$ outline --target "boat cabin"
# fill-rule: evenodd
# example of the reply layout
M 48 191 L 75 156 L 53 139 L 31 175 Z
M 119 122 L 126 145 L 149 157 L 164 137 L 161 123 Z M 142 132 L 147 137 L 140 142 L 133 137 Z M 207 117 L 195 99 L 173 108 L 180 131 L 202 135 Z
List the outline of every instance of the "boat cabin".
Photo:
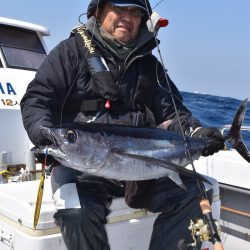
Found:
M 12 19 L 0 17 L 0 115 L 1 119 L 0 132 L 0 166 L 8 165 L 25 164 L 26 158 L 26 152 L 29 151 L 31 144 L 23 127 L 20 111 L 20 101 L 26 90 L 28 83 L 34 78 L 36 70 L 38 69 L 46 57 L 47 53 L 47 49 L 44 42 L 43 37 L 50 34 L 48 28 L 30 23 Z

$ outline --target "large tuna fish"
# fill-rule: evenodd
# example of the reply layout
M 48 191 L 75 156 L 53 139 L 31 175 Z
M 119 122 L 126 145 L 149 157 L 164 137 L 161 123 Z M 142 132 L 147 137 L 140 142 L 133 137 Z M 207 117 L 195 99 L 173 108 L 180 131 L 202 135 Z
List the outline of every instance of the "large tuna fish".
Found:
M 58 128 L 41 128 L 47 138 L 53 142 L 52 145 L 36 148 L 34 152 L 41 153 L 47 153 L 52 156 L 63 165 L 90 174 L 118 180 L 144 180 L 157 178 L 167 176 L 182 187 L 182 182 L 178 174 L 191 175 L 191 171 L 185 168 L 190 162 L 186 154 L 186 148 L 182 136 L 172 132 L 161 129 L 153 128 L 141 128 L 113 125 L 88 123 L 86 124 L 79 124 L 63 125 Z M 244 158 L 250 162 L 249 152 L 242 141 L 240 129 L 246 109 L 247 99 L 241 103 L 237 112 L 231 128 L 228 134 L 225 138 L 237 149 Z M 209 140 L 192 137 L 188 139 L 191 154 L 194 160 L 199 158 Z

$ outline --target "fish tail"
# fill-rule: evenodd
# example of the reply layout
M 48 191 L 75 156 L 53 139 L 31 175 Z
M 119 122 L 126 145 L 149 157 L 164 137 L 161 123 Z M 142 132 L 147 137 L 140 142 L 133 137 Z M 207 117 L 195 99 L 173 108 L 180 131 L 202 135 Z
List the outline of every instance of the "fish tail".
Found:
M 249 151 L 246 146 L 243 140 L 241 132 L 241 128 L 245 115 L 246 112 L 248 99 L 245 99 L 245 100 L 241 102 L 240 106 L 237 111 L 233 121 L 230 129 L 228 133 L 225 137 L 225 140 L 229 142 L 238 152 L 246 161 L 250 162 L 250 155 Z

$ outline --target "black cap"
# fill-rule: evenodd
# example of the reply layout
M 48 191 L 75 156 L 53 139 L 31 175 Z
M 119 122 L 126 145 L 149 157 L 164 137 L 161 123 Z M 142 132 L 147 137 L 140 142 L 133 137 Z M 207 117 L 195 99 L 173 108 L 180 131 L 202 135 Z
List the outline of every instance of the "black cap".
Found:
M 130 6 L 137 7 L 143 10 L 143 11 L 147 13 L 147 7 L 144 0 L 107 0 L 114 5 L 123 7 Z
M 91 1 L 88 7 L 87 13 L 87 17 L 89 18 L 93 15 L 95 10 L 96 10 L 98 3 L 100 7 L 100 5 L 106 2 L 109 2 L 117 6 L 134 6 L 140 8 L 144 11 L 146 15 L 144 16 L 148 16 L 148 13 L 147 8 L 149 11 L 150 15 L 152 14 L 152 10 L 150 5 L 149 0 L 91 0 Z M 144 21 L 148 20 L 150 18 L 146 18 Z

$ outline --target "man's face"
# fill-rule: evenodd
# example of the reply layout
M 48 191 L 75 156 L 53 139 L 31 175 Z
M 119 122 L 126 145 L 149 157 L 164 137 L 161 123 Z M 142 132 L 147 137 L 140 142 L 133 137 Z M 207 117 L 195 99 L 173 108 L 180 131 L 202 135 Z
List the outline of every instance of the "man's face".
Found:
M 109 33 L 114 36 L 115 39 L 123 43 L 128 43 L 132 41 L 136 38 L 141 22 L 142 12 L 139 8 L 133 7 L 122 7 L 114 6 L 109 3 L 108 3 L 104 5 L 104 6 L 98 16 L 98 19 L 103 29 Z

